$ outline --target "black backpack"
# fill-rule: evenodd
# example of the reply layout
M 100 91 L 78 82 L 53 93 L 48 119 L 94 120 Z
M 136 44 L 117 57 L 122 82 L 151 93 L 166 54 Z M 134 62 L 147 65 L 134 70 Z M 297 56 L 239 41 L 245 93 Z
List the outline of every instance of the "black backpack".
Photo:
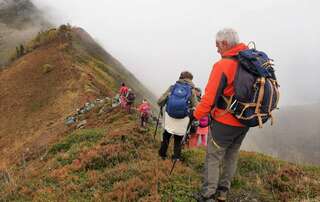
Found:
M 234 85 L 235 94 L 231 97 L 222 96 L 218 103 L 218 108 L 225 108 L 227 113 L 228 112 L 232 113 L 243 125 L 250 127 L 258 126 L 261 128 L 264 123 L 271 118 L 271 125 L 274 122 L 272 114 L 272 110 L 277 109 L 280 95 L 278 90 L 279 86 L 276 78 L 272 60 L 263 52 L 259 51 L 254 48 L 242 51 L 235 57 L 230 58 L 237 60 L 239 63 L 238 69 L 235 76 Z M 223 107 L 219 106 L 222 99 Z
M 127 103 L 128 103 L 132 104 L 135 100 L 136 97 L 134 93 L 133 92 L 129 92 L 127 96 Z

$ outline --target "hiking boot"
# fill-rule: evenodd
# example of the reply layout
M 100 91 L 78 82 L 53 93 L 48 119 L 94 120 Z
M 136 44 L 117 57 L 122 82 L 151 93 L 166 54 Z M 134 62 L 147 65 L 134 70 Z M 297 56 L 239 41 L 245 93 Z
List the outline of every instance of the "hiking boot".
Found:
M 193 197 L 197 202 L 215 202 L 214 197 L 207 198 L 202 196 L 202 194 L 198 192 L 199 193 L 195 193 L 194 192 Z
M 222 201 L 227 201 L 228 190 L 229 192 L 228 188 L 224 187 L 219 187 L 217 190 L 217 197 L 216 197 L 218 201 L 224 202 Z

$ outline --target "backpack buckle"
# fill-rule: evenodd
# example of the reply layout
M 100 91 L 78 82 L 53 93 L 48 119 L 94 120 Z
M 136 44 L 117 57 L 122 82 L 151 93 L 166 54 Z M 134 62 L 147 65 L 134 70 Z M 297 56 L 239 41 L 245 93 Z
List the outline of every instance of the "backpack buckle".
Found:
M 238 104 L 238 100 L 235 99 L 231 104 L 229 108 L 230 112 L 233 113 L 235 112 L 237 108 L 239 103 Z

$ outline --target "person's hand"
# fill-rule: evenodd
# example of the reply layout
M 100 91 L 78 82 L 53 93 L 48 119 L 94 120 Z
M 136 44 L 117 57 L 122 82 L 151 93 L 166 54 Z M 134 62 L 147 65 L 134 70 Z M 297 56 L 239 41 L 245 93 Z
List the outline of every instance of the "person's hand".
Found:
M 197 127 L 201 124 L 200 123 L 199 121 L 194 119 L 192 123 L 193 126 Z

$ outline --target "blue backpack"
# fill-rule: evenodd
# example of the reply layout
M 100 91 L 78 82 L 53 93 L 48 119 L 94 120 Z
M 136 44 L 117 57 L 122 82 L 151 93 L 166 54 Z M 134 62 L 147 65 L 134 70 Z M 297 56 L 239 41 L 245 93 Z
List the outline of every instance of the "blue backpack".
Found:
M 177 82 L 172 88 L 166 104 L 166 111 L 170 117 L 178 119 L 180 119 L 184 118 L 188 116 L 190 111 L 190 98 L 192 94 L 192 88 L 189 84 L 183 83 L 179 83 Z

